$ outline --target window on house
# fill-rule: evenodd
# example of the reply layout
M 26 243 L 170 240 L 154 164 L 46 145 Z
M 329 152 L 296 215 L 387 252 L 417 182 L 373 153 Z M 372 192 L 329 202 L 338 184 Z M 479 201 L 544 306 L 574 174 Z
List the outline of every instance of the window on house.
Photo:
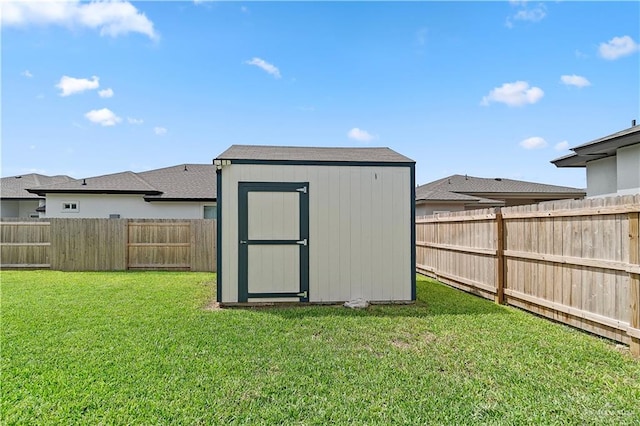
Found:
M 217 207 L 215 206 L 204 206 L 204 211 L 203 218 L 206 219 L 216 219 L 217 217 Z
M 76 201 L 68 201 L 62 203 L 62 212 L 78 212 L 79 210 L 79 203 Z

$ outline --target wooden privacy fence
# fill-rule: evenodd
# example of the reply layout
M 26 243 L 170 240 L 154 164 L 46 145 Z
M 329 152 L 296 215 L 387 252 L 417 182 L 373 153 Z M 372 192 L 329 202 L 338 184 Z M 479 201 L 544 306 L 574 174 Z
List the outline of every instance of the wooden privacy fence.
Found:
M 207 271 L 216 271 L 216 220 L 204 219 L 191 220 L 123 219 L 65 219 L 54 218 L 30 220 L 4 219 L 0 222 L 1 268 L 46 268 L 65 271 L 86 271 L 144 269 Z
M 579 200 L 567 200 L 515 207 L 458 212 L 416 219 L 416 270 L 450 285 L 495 301 L 509 304 L 629 345 L 634 354 L 640 355 L 640 248 L 639 229 L 640 195 Z

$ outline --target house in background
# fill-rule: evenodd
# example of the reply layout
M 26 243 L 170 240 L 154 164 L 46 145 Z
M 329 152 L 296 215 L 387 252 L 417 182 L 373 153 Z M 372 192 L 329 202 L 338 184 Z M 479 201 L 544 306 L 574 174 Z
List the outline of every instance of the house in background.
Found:
M 73 178 L 65 175 L 51 176 L 41 174 L 32 173 L 18 176 L 5 177 L 0 180 L 0 217 L 17 218 L 39 218 L 38 208 L 44 205 L 45 200 L 43 196 L 31 193 L 26 190 L 29 188 L 44 185 L 53 185 L 71 181 Z
M 586 169 L 587 187 L 587 197 L 640 194 L 640 128 L 633 120 L 632 127 L 570 149 L 575 153 L 550 161 L 557 167 L 582 167 Z
M 130 171 L 82 179 L 77 179 L 61 183 L 28 187 L 28 192 L 37 196 L 46 198 L 45 209 L 41 217 L 54 218 L 103 218 L 198 219 L 216 217 L 216 171 L 213 164 L 184 164 L 175 166 L 137 173 Z
M 577 188 L 537 183 L 501 178 L 482 178 L 463 175 L 453 175 L 416 187 L 416 216 L 425 216 L 439 213 L 479 209 L 493 207 L 506 207 L 520 205 L 533 204 L 545 201 L 565 199 L 583 199 L 586 191 Z

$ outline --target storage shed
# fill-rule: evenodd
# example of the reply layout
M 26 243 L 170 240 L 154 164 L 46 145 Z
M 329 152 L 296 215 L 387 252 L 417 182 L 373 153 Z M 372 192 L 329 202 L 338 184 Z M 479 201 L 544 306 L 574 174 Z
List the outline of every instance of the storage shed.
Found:
M 233 145 L 214 160 L 217 171 L 217 300 L 223 304 L 273 302 L 298 302 L 327 303 L 348 301 L 360 298 L 373 302 L 406 302 L 415 300 L 415 162 L 388 148 L 328 148 Z

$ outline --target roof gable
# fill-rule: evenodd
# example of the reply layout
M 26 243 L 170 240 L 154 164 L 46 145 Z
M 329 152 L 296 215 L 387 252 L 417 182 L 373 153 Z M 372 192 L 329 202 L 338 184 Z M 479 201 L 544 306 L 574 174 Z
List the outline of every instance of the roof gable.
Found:
M 278 146 L 244 145 L 233 145 L 215 159 L 225 160 L 276 161 L 288 161 L 300 163 L 326 162 L 385 163 L 415 163 L 414 161 L 386 147 L 312 147 Z

